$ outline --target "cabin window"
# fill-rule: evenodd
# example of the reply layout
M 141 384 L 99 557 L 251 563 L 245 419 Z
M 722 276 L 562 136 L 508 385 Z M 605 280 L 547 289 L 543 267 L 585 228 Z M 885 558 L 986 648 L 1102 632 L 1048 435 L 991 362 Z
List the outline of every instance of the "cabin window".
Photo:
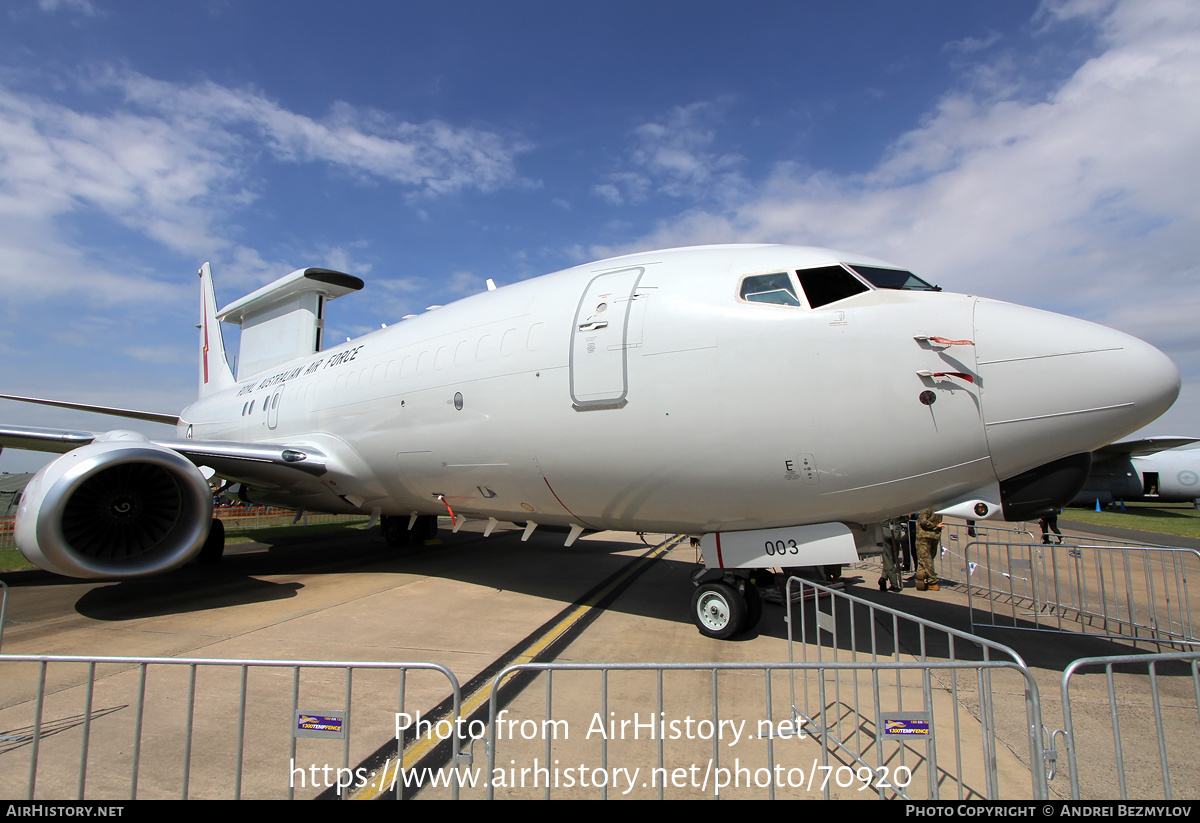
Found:
M 798 307 L 802 305 L 796 293 L 795 288 L 789 275 L 784 272 L 749 276 L 742 281 L 740 292 L 740 298 L 748 302 L 765 303 Z
M 527 340 L 527 347 L 529 351 L 536 351 L 541 348 L 544 341 L 545 333 L 545 324 L 539 322 L 532 325 L 529 330 Z
M 501 348 L 500 352 L 502 356 L 507 356 L 512 355 L 515 350 L 516 340 L 518 332 L 515 328 L 506 331 L 503 336 L 501 342 Z
M 868 286 L 841 266 L 835 265 L 801 270 L 797 272 L 801 287 L 811 307 L 817 308 L 869 290 Z
M 852 264 L 845 264 L 869 282 L 878 289 L 929 291 L 940 291 L 940 288 L 927 282 L 910 272 L 904 270 L 884 268 Z
M 476 352 L 476 360 L 481 362 L 490 358 L 495 353 L 495 338 L 491 335 L 484 334 L 479 340 Z

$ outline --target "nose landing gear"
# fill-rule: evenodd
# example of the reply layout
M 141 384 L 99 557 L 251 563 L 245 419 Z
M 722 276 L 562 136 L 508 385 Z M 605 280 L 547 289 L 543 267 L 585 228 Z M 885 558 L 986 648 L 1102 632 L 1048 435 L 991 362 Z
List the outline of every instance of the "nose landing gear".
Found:
M 755 583 L 748 577 L 738 577 L 703 570 L 692 580 L 697 584 L 691 600 L 691 612 L 694 623 L 703 635 L 717 639 L 727 639 L 742 632 L 753 630 L 762 618 L 762 601 Z M 710 574 L 715 576 L 705 580 Z

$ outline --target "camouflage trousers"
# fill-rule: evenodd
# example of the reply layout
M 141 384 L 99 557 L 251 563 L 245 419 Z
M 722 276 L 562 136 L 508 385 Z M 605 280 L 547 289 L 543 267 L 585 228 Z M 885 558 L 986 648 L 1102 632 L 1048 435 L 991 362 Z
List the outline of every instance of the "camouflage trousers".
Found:
M 933 561 L 939 546 L 940 538 L 936 537 L 929 538 L 917 537 L 917 567 L 925 572 L 925 580 L 927 584 L 936 583 L 938 579 L 934 569 Z

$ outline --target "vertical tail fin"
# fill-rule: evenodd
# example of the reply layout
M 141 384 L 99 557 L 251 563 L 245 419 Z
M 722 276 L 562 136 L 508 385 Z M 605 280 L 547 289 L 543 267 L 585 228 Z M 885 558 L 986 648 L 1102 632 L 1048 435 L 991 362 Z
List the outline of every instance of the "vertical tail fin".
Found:
M 235 381 L 227 359 L 220 323 L 217 319 L 215 293 L 211 273 L 210 264 L 206 262 L 199 270 L 201 282 L 200 363 L 199 386 L 199 394 L 201 398 L 233 386 Z

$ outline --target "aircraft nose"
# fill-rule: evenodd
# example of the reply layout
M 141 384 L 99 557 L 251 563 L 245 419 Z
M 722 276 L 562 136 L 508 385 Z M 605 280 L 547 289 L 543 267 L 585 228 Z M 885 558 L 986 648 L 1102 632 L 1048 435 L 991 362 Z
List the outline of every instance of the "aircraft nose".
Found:
M 1180 374 L 1174 363 L 1159 350 L 1137 338 L 1109 328 L 1070 317 L 1006 303 L 980 299 L 975 309 L 976 351 L 986 435 L 997 477 L 1002 480 L 1061 457 L 1093 450 L 1122 437 L 1156 419 L 1173 404 L 1180 390 Z

